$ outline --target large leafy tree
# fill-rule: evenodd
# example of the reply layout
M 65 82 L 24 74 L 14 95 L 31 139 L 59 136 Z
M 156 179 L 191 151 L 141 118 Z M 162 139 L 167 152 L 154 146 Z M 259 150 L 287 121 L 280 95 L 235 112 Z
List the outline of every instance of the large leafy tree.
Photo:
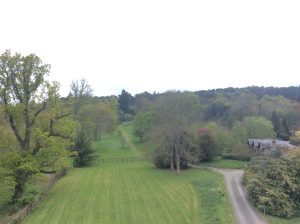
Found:
M 137 115 L 135 120 L 134 123 L 134 133 L 140 140 L 142 143 L 145 139 L 145 137 L 152 127 L 154 125 L 156 117 L 155 118 L 155 114 L 153 111 L 150 111 L 146 112 L 142 112 Z
M 36 119 L 39 115 L 46 107 L 45 97 L 44 93 L 47 86 L 45 80 L 45 76 L 49 74 L 50 65 L 43 64 L 40 58 L 33 54 L 24 57 L 19 54 L 11 55 L 11 51 L 7 51 L 0 56 L 0 97 L 4 105 L 6 114 L 11 127 L 20 145 L 21 150 L 28 153 L 31 139 L 32 128 L 35 123 Z
M 80 123 L 82 128 L 87 136 L 92 140 L 97 140 L 101 139 L 102 135 L 108 132 L 111 132 L 116 127 L 117 121 L 117 115 L 116 111 L 114 111 L 108 103 L 105 103 L 97 101 L 86 105 L 79 110 L 78 115 L 78 120 Z
M 187 126 L 197 119 L 200 107 L 198 99 L 195 95 L 187 93 L 168 92 L 157 98 L 154 108 L 157 121 L 154 127 L 153 126 L 154 132 L 153 136 L 155 140 L 158 147 L 156 151 L 162 154 L 167 155 L 168 161 L 170 165 L 171 170 L 176 170 L 176 174 L 180 174 L 181 164 L 181 159 L 182 157 L 193 159 L 193 155 L 189 152 L 189 147 L 186 147 L 186 132 Z
M 260 139 L 269 138 L 273 138 L 275 135 L 271 121 L 263 117 L 253 116 L 249 117 L 245 117 L 242 121 L 236 121 L 233 126 L 233 134 L 236 139 L 245 144 L 249 138 L 256 138 Z
M 3 108 L 5 122 L 9 125 L 15 137 L 18 147 L 11 149 L 12 152 L 3 157 L 2 164 L 9 170 L 15 181 L 15 191 L 13 197 L 13 201 L 18 201 L 24 192 L 27 180 L 36 172 L 42 171 L 42 167 L 54 167 L 63 163 L 61 158 L 66 157 L 66 146 L 70 143 L 70 139 L 74 134 L 76 127 L 75 123 L 71 119 L 67 118 L 70 114 L 70 110 L 66 110 L 61 103 L 58 93 L 59 83 L 50 84 L 45 78 L 49 74 L 50 66 L 43 63 L 39 57 L 33 54 L 26 56 L 17 53 L 13 55 L 8 49 L 0 57 L 0 97 Z

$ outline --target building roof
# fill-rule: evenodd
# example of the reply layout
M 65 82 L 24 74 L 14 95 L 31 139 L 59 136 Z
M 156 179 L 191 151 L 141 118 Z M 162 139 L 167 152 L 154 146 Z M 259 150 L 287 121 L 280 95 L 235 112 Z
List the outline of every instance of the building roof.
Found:
M 248 139 L 248 145 L 252 146 L 253 147 L 258 148 L 259 146 L 259 142 L 262 140 L 260 139 Z
M 248 139 L 248 144 L 254 148 L 265 149 L 271 149 L 272 147 L 272 145 L 273 139 Z M 275 147 L 278 148 L 295 148 L 297 147 L 289 143 L 289 141 L 285 141 L 274 139 L 275 143 Z

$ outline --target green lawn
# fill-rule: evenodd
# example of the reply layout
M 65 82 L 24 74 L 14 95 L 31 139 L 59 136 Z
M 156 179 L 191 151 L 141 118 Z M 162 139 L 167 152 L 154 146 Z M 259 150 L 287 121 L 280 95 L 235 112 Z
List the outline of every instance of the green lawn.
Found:
M 234 223 L 231 209 L 227 197 L 222 176 L 207 170 L 192 169 L 183 171 L 178 177 L 167 170 L 161 170 L 154 168 L 150 162 L 103 162 L 99 159 L 93 167 L 72 170 L 68 175 L 60 180 L 53 188 L 48 196 L 31 215 L 27 217 L 24 223 L 28 224 L 43 223 L 60 224 L 81 223 L 88 224 L 92 223 L 103 224 L 117 223 L 124 224 L 146 224 L 150 223 L 157 224 L 179 224 L 192 223 L 211 224 Z M 101 141 L 95 143 L 94 146 L 101 158 L 136 156 L 141 155 L 140 145 L 136 143 L 131 134 L 131 126 L 121 126 L 121 131 L 117 131 L 113 134 L 105 136 Z
M 235 160 L 223 159 L 219 159 L 211 162 L 204 162 L 199 164 L 199 165 L 211 167 L 218 168 L 235 169 L 244 169 L 247 162 Z
M 296 218 L 287 219 L 285 218 L 280 218 L 266 215 L 264 216 L 266 220 L 267 220 L 269 224 L 299 224 L 300 222 L 300 217 Z

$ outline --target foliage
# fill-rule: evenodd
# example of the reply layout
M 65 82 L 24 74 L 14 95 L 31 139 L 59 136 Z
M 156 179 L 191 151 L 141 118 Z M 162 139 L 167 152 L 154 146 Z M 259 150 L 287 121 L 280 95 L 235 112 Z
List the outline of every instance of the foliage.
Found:
M 22 56 L 19 54 L 12 55 L 10 51 L 5 51 L 0 57 L 0 97 L 2 101 L 2 111 L 4 116 L 3 125 L 11 128 L 12 132 L 7 132 L 4 134 L 13 134 L 15 141 L 14 148 L 11 147 L 10 141 L 5 142 L 10 150 L 9 157 L 3 164 L 15 181 L 15 191 L 12 199 L 16 203 L 21 197 L 25 190 L 26 184 L 33 174 L 45 168 L 51 167 L 54 169 L 65 165 L 64 161 L 67 155 L 66 147 L 71 144 L 71 139 L 74 135 L 75 126 L 72 120 L 66 118 L 71 114 L 67 109 L 69 103 L 62 104 L 58 93 L 59 85 L 57 82 L 50 83 L 45 79 L 49 72 L 50 66 L 42 63 L 41 59 L 33 54 L 26 56 Z
M 215 122 L 209 122 L 204 125 L 204 128 L 208 129 L 210 134 L 212 137 L 216 145 L 216 150 L 217 148 L 218 153 L 228 153 L 232 151 L 233 147 L 235 147 L 236 143 L 236 141 L 234 138 L 234 137 L 229 129 Z
M 227 117 L 227 123 L 232 124 L 236 121 L 241 121 L 245 117 L 253 116 L 257 116 L 258 114 L 258 102 L 255 96 L 255 95 L 247 93 L 242 93 L 234 100 L 231 107 L 226 115 Z
M 296 150 L 288 153 L 280 157 L 272 157 L 268 156 L 253 158 L 249 166 L 246 170 L 243 179 L 250 196 L 256 206 L 263 211 L 272 215 L 286 217 L 292 217 L 299 208 L 300 196 L 299 192 L 300 186 L 300 153 Z
M 134 134 L 138 137 L 139 137 L 141 142 L 143 142 L 145 139 L 146 134 L 149 133 L 149 132 L 154 124 L 155 120 L 155 116 L 154 112 L 150 111 L 146 112 L 142 112 L 137 115 L 134 122 Z
M 176 173 L 179 174 L 180 170 L 180 159 L 186 155 L 191 159 L 194 159 L 195 154 L 191 153 L 191 150 L 193 142 L 191 136 L 186 128 L 191 122 L 196 120 L 199 112 L 199 102 L 195 95 L 188 93 L 167 92 L 161 96 L 156 99 L 154 107 L 154 111 L 157 118 L 157 122 L 153 128 L 153 136 L 152 136 L 154 144 L 158 146 L 157 149 L 159 151 L 163 154 L 168 154 L 170 166 L 171 170 L 174 171 L 176 166 Z
M 276 111 L 273 111 L 271 120 L 274 127 L 274 130 L 277 136 L 277 138 L 279 138 L 283 140 L 288 141 L 290 137 L 290 133 L 286 118 L 281 118 L 277 115 Z
M 239 142 L 239 143 L 246 144 L 247 140 L 251 138 L 263 139 L 268 138 L 273 138 L 275 135 L 272 124 L 269 120 L 263 117 L 259 117 L 253 116 L 251 117 L 246 117 L 240 122 L 241 121 L 236 121 L 233 126 L 232 130 L 235 137 Z
M 71 97 L 74 99 L 73 106 L 73 115 L 75 119 L 80 109 L 81 108 L 85 105 L 89 103 L 93 92 L 90 86 L 86 80 L 84 79 L 72 81 L 71 86 L 71 93 L 70 91 L 69 97 Z
M 92 102 L 94 103 L 87 104 L 83 107 L 79 108 L 77 119 L 81 125 L 81 128 L 85 130 L 86 136 L 87 134 L 89 138 L 93 140 L 99 140 L 105 134 L 110 132 L 114 130 L 117 124 L 117 114 L 111 107 L 108 103 L 98 102 Z
M 252 157 L 252 155 L 248 153 L 247 154 L 245 153 L 246 154 L 242 153 L 227 153 L 223 155 L 222 154 L 222 158 L 228 160 L 244 161 L 250 161 L 250 160 Z
M 300 137 L 292 137 L 290 138 L 290 142 L 292 145 L 299 146 L 300 144 Z
M 170 158 L 169 153 L 165 152 L 160 151 L 162 150 L 157 149 L 152 156 L 152 159 L 154 164 L 157 168 L 166 169 L 170 169 Z M 188 162 L 189 160 L 187 156 L 181 155 L 180 158 L 180 169 L 187 169 L 188 167 Z M 174 166 L 175 170 L 177 168 L 175 162 Z M 177 158 L 173 158 L 174 161 Z
M 121 111 L 126 114 L 126 113 L 129 114 L 133 115 L 135 114 L 134 110 L 131 105 L 132 105 L 133 99 L 133 98 L 130 93 L 129 93 L 123 89 L 120 95 L 119 96 L 119 107 L 120 111 Z
M 280 133 L 280 129 L 281 125 L 280 120 L 276 112 L 274 111 L 272 112 L 272 116 L 271 120 L 274 127 L 274 130 L 277 135 Z
M 74 166 L 77 167 L 83 167 L 91 165 L 94 160 L 94 156 L 93 155 L 95 152 L 92 148 L 90 139 L 89 139 L 83 131 L 81 131 L 75 140 L 74 150 L 77 152 L 77 156 L 74 161 Z
M 249 86 L 251 87 L 238 88 L 234 88 L 230 87 L 222 89 L 204 90 L 196 92 L 198 93 L 196 94 L 206 99 L 210 99 L 211 98 L 216 97 L 217 94 L 222 94 L 228 96 L 234 96 L 238 95 L 242 93 L 250 93 L 254 94 L 257 98 L 260 98 L 267 95 L 271 96 L 275 96 L 284 97 L 288 99 L 293 100 L 300 101 L 300 86 L 280 87 L 267 87 Z
M 2 155 L 1 162 L 1 166 L 6 169 L 8 170 L 7 176 L 11 176 L 13 178 L 15 185 L 15 192 L 13 196 L 13 201 L 16 205 L 20 203 L 21 196 L 22 197 L 25 190 L 25 185 L 28 179 L 34 174 L 38 172 L 39 172 L 38 167 L 38 165 L 36 161 L 30 153 L 26 152 L 9 152 L 11 153 L 6 153 Z
M 219 151 L 215 142 L 208 129 L 203 129 L 203 128 L 198 130 L 197 143 L 196 143 L 198 147 L 197 148 L 198 161 L 210 161 L 219 154 Z
M 204 119 L 207 120 L 213 120 L 217 121 L 221 120 L 230 107 L 231 106 L 229 103 L 227 98 L 223 97 L 217 97 L 213 102 L 209 104 L 205 110 L 204 115 Z

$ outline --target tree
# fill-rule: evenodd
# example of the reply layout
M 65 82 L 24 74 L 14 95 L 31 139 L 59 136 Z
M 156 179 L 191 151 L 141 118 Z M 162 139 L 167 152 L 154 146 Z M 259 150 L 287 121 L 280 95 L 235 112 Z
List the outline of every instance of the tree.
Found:
M 216 145 L 217 150 L 218 148 L 218 153 L 227 153 L 232 151 L 233 146 L 234 146 L 236 141 L 234 139 L 230 130 L 227 128 L 223 126 L 218 123 L 214 122 L 209 122 L 205 124 L 204 128 L 208 129 L 210 134 L 212 137 Z
M 287 121 L 288 120 L 284 117 L 280 118 L 277 114 L 276 111 L 273 111 L 272 114 L 272 122 L 274 129 L 275 132 L 277 137 L 283 140 L 284 140 L 288 141 L 291 135 L 290 132 Z
M 91 87 L 85 79 L 81 79 L 80 81 L 78 80 L 72 81 L 71 86 L 71 93 L 76 99 L 76 97 L 91 96 L 92 94 L 92 89 Z
M 187 93 L 171 92 L 167 92 L 157 98 L 154 108 L 157 119 L 156 125 L 153 128 L 153 137 L 155 141 L 158 146 L 157 151 L 163 154 L 167 154 L 168 156 L 170 167 L 173 172 L 176 167 L 176 174 L 180 174 L 181 164 L 180 158 L 193 158 L 193 156 L 183 142 L 186 131 L 186 126 L 197 119 L 199 111 L 199 104 L 198 99 L 195 95 Z
M 74 100 L 73 105 L 73 114 L 75 117 L 76 119 L 76 116 L 81 108 L 85 105 L 90 102 L 90 99 L 92 95 L 92 91 L 91 87 L 85 79 L 81 79 L 81 80 L 72 81 L 71 86 L 71 96 L 72 96 Z
M 13 153 L 8 160 L 2 163 L 9 168 L 15 180 L 15 191 L 13 197 L 13 201 L 18 201 L 24 193 L 25 185 L 28 179 L 37 171 L 41 171 L 40 167 L 56 164 L 64 153 L 57 153 L 61 147 L 54 147 L 54 144 L 61 144 L 54 138 L 62 136 L 61 140 L 69 137 L 67 133 L 60 132 L 59 125 L 62 129 L 68 126 L 62 124 L 62 120 L 67 117 L 71 113 L 64 113 L 63 109 L 59 106 L 59 98 L 57 93 L 59 86 L 57 83 L 50 84 L 44 79 L 49 73 L 50 66 L 42 63 L 41 59 L 37 56 L 33 54 L 26 56 L 22 56 L 17 53 L 13 55 L 7 49 L 0 57 L 0 97 L 3 107 L 5 116 L 19 146 L 19 149 L 13 149 Z M 46 110 L 48 111 L 46 118 L 47 128 L 45 129 L 38 127 L 39 119 Z M 45 161 L 46 157 L 49 160 Z
M 281 123 L 279 118 L 275 110 L 274 112 L 273 110 L 271 119 L 274 129 L 274 130 L 277 136 L 279 135 L 281 127 Z
M 204 118 L 207 120 L 213 119 L 217 122 L 223 117 L 230 107 L 230 105 L 227 98 L 223 97 L 218 97 L 210 104 L 209 104 L 205 111 Z
M 131 106 L 133 100 L 133 96 L 132 98 L 131 94 L 124 90 L 122 90 L 121 94 L 119 96 L 119 107 L 120 111 L 124 112 L 122 113 L 134 114 L 134 111 L 132 107 Z
M 82 131 L 83 129 L 85 133 L 90 139 L 95 140 L 99 140 L 103 134 L 113 131 L 116 126 L 117 122 L 117 113 L 113 110 L 111 108 L 109 104 L 100 102 L 98 101 L 94 101 L 91 103 L 86 105 L 79 110 L 77 117 L 77 119 L 81 125 Z
M 145 138 L 145 136 L 151 129 L 154 124 L 155 120 L 155 116 L 154 112 L 150 111 L 146 112 L 142 112 L 137 115 L 134 122 L 134 134 L 138 137 L 139 137 L 141 142 L 143 142 Z
M 280 134 L 280 138 L 283 140 L 288 141 L 291 135 L 290 132 L 288 124 L 286 118 L 283 118 L 282 121 L 282 129 L 283 129 L 281 133 Z
M 231 124 L 232 124 L 237 120 L 241 121 L 244 117 L 250 116 L 254 116 L 258 115 L 258 102 L 255 96 L 256 95 L 241 93 L 233 102 L 231 108 L 227 111 L 226 118 L 230 125 Z
M 202 128 L 198 130 L 197 142 L 198 150 L 198 160 L 201 161 L 210 161 L 217 155 L 219 150 L 218 149 L 216 144 L 211 134 L 208 129 Z
M 272 123 L 267 119 L 263 117 L 251 116 L 253 117 L 246 117 L 240 122 L 241 121 L 236 121 L 233 126 L 233 134 L 240 143 L 245 144 L 249 138 L 256 138 L 261 139 L 268 138 L 272 138 L 275 136 L 275 132 L 274 132 Z
M 74 148 L 75 151 L 77 151 L 78 155 L 75 159 L 74 161 L 74 165 L 77 167 L 83 167 L 91 165 L 91 164 L 94 160 L 94 156 L 93 155 L 95 152 L 92 148 L 90 139 L 86 135 L 83 131 L 81 131 L 76 138 Z

